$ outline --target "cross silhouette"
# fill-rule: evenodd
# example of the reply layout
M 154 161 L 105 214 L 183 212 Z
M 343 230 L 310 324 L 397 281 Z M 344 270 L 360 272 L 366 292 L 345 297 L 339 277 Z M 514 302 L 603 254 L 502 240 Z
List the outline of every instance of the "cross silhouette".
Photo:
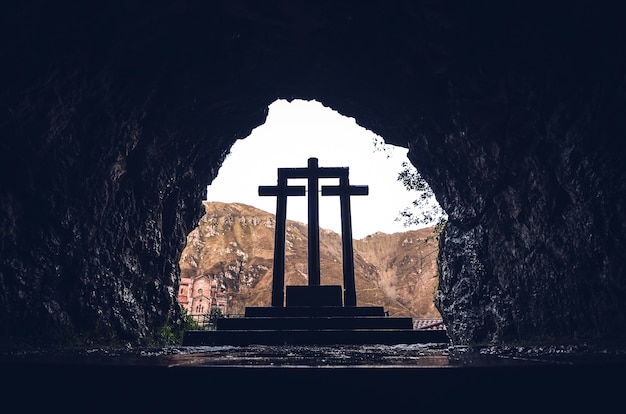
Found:
M 319 216 L 319 207 L 318 190 L 320 178 L 336 178 L 340 180 L 339 186 L 322 186 L 322 195 L 340 195 L 342 226 L 342 243 L 344 294 L 344 303 L 348 306 L 356 306 L 356 298 L 354 272 L 350 200 L 350 195 L 368 195 L 368 186 L 350 186 L 348 180 L 348 167 L 319 168 L 317 158 L 309 158 L 307 168 L 278 168 L 278 186 L 259 186 L 259 196 L 277 196 L 277 204 L 273 277 L 272 292 L 272 306 L 283 306 L 286 205 L 288 196 L 301 196 L 305 194 L 304 186 L 288 186 L 288 179 L 307 179 L 308 199 L 308 282 L 309 286 L 320 286 Z
M 284 294 L 284 274 L 285 252 L 285 237 L 287 198 L 289 196 L 305 196 L 305 186 L 288 186 L 288 180 L 284 173 L 279 168 L 277 186 L 259 186 L 259 196 L 277 196 L 276 207 L 275 239 L 273 269 L 272 296 L 271 300 L 272 306 L 282 306 Z
M 356 306 L 356 294 L 354 272 L 354 266 L 351 217 L 351 210 L 350 195 L 368 195 L 368 186 L 353 186 L 349 185 L 348 172 L 346 168 L 345 174 L 340 177 L 339 186 L 322 186 L 322 196 L 330 196 L 335 195 L 340 197 L 342 244 L 342 258 L 343 272 L 344 294 L 344 306 Z

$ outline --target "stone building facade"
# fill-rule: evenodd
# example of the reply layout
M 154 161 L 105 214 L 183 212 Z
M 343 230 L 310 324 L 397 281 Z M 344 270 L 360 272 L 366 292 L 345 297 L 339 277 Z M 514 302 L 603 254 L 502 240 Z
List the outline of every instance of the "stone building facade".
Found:
M 201 275 L 194 278 L 181 277 L 181 280 L 178 295 L 178 302 L 191 316 L 209 314 L 212 309 L 219 309 L 223 315 L 227 314 L 228 308 L 228 301 L 225 286 L 217 281 L 213 276 L 207 275 Z

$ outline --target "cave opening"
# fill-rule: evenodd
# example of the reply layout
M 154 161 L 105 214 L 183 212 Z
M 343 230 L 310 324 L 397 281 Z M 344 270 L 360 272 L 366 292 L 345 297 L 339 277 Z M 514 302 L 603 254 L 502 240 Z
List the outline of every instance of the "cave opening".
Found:
M 279 99 L 268 106 L 268 115 L 264 124 L 256 128 L 245 138 L 237 140 L 232 146 L 216 177 L 207 187 L 206 201 L 235 202 L 249 204 L 269 212 L 275 212 L 275 202 L 272 198 L 258 197 L 258 185 L 273 184 L 276 180 L 277 168 L 305 166 L 308 158 L 317 157 L 321 167 L 347 166 L 350 170 L 350 183 L 370 186 L 370 192 L 367 197 L 353 199 L 353 235 L 357 240 L 379 231 L 390 233 L 422 228 L 433 224 L 445 215 L 428 184 L 424 181 L 419 189 L 407 185 L 399 177 L 399 173 L 419 174 L 407 158 L 408 149 L 386 143 L 383 137 L 357 124 L 355 119 L 343 115 L 317 101 L 297 99 L 290 101 Z M 340 224 L 337 199 L 320 197 L 320 227 L 340 233 Z M 412 206 L 414 201 L 421 197 L 428 199 L 418 207 L 431 210 L 433 217 L 427 220 L 404 222 L 399 212 Z M 303 222 L 307 221 L 306 198 L 294 197 L 289 199 L 288 218 Z M 333 183 L 333 179 L 325 179 L 329 185 Z
M 178 282 L 178 262 L 185 238 L 200 217 L 200 194 L 222 164 L 225 151 L 265 120 L 264 108 L 277 97 L 315 97 L 385 137 L 386 141 L 413 149 L 410 160 L 425 173 L 451 218 L 441 238 L 441 309 L 454 344 L 471 344 L 625 338 L 626 268 L 622 252 L 626 243 L 626 172 L 623 161 L 625 63 L 622 44 L 624 27 L 617 6 L 556 4 L 456 5 L 452 2 L 370 2 L 358 5 L 318 4 L 300 9 L 283 1 L 273 7 L 237 1 L 222 5 L 186 2 L 122 11 L 115 2 L 99 8 L 35 4 L 8 8 L 4 14 L 6 75 L 1 97 L 8 106 L 1 119 L 3 184 L 0 188 L 0 257 L 0 317 L 5 337 L 35 335 L 50 343 L 66 332 L 139 341 L 177 317 L 173 294 Z
M 194 302 L 200 300 L 209 301 L 226 314 L 242 313 L 247 301 L 258 305 L 259 296 L 271 297 L 270 285 L 259 283 L 255 285 L 255 293 L 236 294 L 244 284 L 256 282 L 255 262 L 259 257 L 249 258 L 242 236 L 232 229 L 234 239 L 229 241 L 225 251 L 240 249 L 236 261 L 229 263 L 208 253 L 201 253 L 198 245 L 210 244 L 198 239 L 206 236 L 208 221 L 213 220 L 213 225 L 228 215 L 258 214 L 255 209 L 275 215 L 276 202 L 274 197 L 261 197 L 258 193 L 258 185 L 276 185 L 278 168 L 305 167 L 309 157 L 318 158 L 321 167 L 349 167 L 350 185 L 366 185 L 370 188 L 367 197 L 352 197 L 352 240 L 365 240 L 378 233 L 390 235 L 418 230 L 435 232 L 435 224 L 445 221 L 446 216 L 425 180 L 418 186 L 407 183 L 407 174 L 414 178 L 420 175 L 407 158 L 408 149 L 386 143 L 382 137 L 356 123 L 355 119 L 343 115 L 318 101 L 298 99 L 290 100 L 278 99 L 269 105 L 265 123 L 252 130 L 249 136 L 238 140 L 231 147 L 214 180 L 206 187 L 207 191 L 203 204 L 207 214 L 187 238 L 187 245 L 180 258 L 181 280 L 179 303 L 193 315 Z M 381 291 L 398 301 L 398 305 L 393 312 L 408 316 L 439 317 L 434 307 L 434 291 L 428 309 L 417 310 L 405 305 L 397 291 L 403 291 L 407 294 L 423 295 L 424 288 L 417 286 L 396 286 L 401 280 L 393 280 L 387 275 L 376 282 Z M 337 197 L 319 197 L 320 217 L 320 229 L 341 237 L 340 203 Z M 307 197 L 289 197 L 287 219 L 307 225 Z M 307 268 L 299 262 L 300 279 L 291 279 L 291 284 L 307 284 Z M 213 298 L 200 297 L 195 285 L 207 287 L 212 283 L 216 284 L 211 291 Z M 340 267 L 342 258 L 335 255 L 322 253 L 321 260 L 333 262 Z M 431 244 L 423 249 L 416 249 L 425 255 L 432 255 L 437 246 Z M 338 179 L 322 178 L 319 185 L 337 185 Z M 307 180 L 290 178 L 290 185 L 305 185 Z M 242 204 L 236 213 L 227 205 Z M 322 285 L 329 281 L 328 276 L 322 275 Z M 428 272 L 437 274 L 429 260 L 431 267 Z M 208 261 L 204 256 L 213 256 L 213 262 Z M 413 273 L 421 273 L 422 269 L 412 269 Z M 426 261 L 420 256 L 411 260 Z M 216 241 L 221 246 L 225 241 Z

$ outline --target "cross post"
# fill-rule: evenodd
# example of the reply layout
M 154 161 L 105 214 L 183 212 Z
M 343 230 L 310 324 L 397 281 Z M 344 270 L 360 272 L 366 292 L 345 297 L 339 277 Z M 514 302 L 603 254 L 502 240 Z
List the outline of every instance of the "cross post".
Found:
M 348 169 L 345 167 L 322 167 L 318 167 L 318 158 L 308 158 L 308 168 L 283 168 L 279 169 L 279 173 L 282 171 L 287 178 L 298 179 L 307 179 L 308 203 L 308 286 L 315 286 L 320 285 L 320 263 L 319 240 L 319 201 L 318 196 L 319 178 L 337 178 L 347 173 Z
M 283 307 L 284 302 L 284 285 L 285 263 L 285 244 L 286 222 L 286 208 L 288 196 L 305 196 L 305 186 L 288 186 L 288 181 L 286 176 L 279 168 L 277 186 L 259 186 L 258 190 L 259 196 L 277 196 L 275 236 L 272 291 L 271 306 Z
M 308 285 L 320 285 L 320 263 L 319 240 L 319 201 L 317 192 L 319 180 L 318 182 L 318 161 L 315 157 L 308 160 L 308 182 L 307 186 L 308 190 L 308 264 L 309 274 Z
M 354 263 L 352 233 L 351 210 L 350 195 L 368 195 L 368 186 L 353 186 L 349 185 L 348 173 L 347 168 L 345 172 L 340 178 L 339 186 L 322 186 L 322 196 L 327 196 L 338 195 L 340 198 L 342 237 L 342 258 L 343 272 L 344 294 L 344 306 L 356 306 L 356 293 L 354 271 Z

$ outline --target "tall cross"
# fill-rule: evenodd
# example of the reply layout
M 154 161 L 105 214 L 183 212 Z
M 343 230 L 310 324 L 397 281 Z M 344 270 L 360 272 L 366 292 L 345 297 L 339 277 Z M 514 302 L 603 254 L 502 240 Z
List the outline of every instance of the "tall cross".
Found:
M 319 208 L 318 188 L 320 178 L 339 178 L 340 182 L 339 186 L 322 186 L 322 195 L 339 195 L 341 204 L 342 230 L 342 248 L 345 298 L 344 303 L 348 306 L 356 306 L 356 298 L 354 276 L 353 249 L 350 210 L 350 195 L 368 195 L 368 186 L 350 186 L 348 182 L 348 167 L 323 168 L 319 167 L 317 158 L 309 158 L 307 168 L 278 168 L 278 186 L 259 186 L 259 196 L 277 196 L 277 204 L 272 295 L 272 306 L 283 306 L 284 288 L 285 232 L 286 220 L 286 205 L 288 196 L 302 196 L 306 193 L 304 186 L 288 186 L 288 179 L 307 179 L 308 199 L 308 286 L 320 286 Z
M 353 186 L 349 185 L 348 172 L 346 168 L 345 174 L 340 177 L 339 186 L 322 186 L 322 196 L 329 196 L 336 195 L 340 197 L 342 242 L 342 258 L 343 272 L 344 294 L 344 306 L 356 306 L 356 294 L 354 272 L 354 264 L 352 234 L 351 211 L 350 195 L 368 195 L 368 186 Z
M 279 169 L 289 178 L 298 179 L 307 179 L 308 203 L 308 285 L 313 286 L 320 285 L 320 263 L 319 240 L 319 201 L 318 196 L 319 178 L 339 178 L 342 174 L 347 173 L 347 168 L 343 167 L 329 168 L 325 167 L 319 168 L 317 158 L 308 158 L 308 168 L 283 168 Z
M 284 290 L 285 237 L 287 196 L 305 196 L 305 186 L 288 186 L 288 180 L 284 173 L 279 168 L 277 186 L 259 186 L 259 196 L 277 196 L 276 206 L 275 244 L 274 253 L 272 295 L 271 302 L 272 306 L 283 306 Z

